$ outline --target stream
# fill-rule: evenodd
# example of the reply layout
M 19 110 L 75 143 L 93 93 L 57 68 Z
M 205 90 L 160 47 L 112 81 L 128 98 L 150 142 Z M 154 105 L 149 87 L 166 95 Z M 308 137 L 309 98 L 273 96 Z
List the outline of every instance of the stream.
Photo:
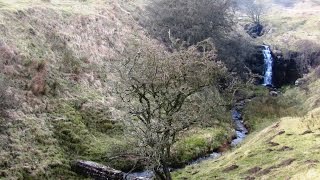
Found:
M 271 52 L 270 47 L 266 45 L 263 45 L 264 49 L 262 51 L 264 58 L 264 81 L 263 85 L 266 86 L 273 86 L 272 83 L 272 78 L 273 64 L 273 60 Z

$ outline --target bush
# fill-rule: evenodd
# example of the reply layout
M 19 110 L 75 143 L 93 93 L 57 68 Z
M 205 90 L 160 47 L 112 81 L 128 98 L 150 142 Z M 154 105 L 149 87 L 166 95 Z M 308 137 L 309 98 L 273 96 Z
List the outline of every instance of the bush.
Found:
M 5 110 L 13 107 L 14 105 L 14 100 L 12 96 L 10 95 L 8 95 L 7 90 L 9 86 L 9 84 L 8 80 L 3 77 L 1 77 L 2 75 L 0 74 L 0 115 L 3 115 L 4 111 Z
M 300 52 L 297 54 L 296 61 L 300 71 L 300 73 L 308 73 L 310 70 L 310 68 L 315 68 L 315 67 L 320 65 L 320 46 L 316 43 L 313 42 L 309 40 L 299 40 L 295 45 L 296 49 Z
M 193 45 L 210 37 L 213 38 L 223 37 L 220 35 L 230 30 L 232 22 L 231 19 L 231 14 L 229 10 L 231 6 L 231 0 L 218 0 L 214 1 L 208 0 L 200 0 L 196 1 L 192 0 L 152 0 L 146 8 L 146 18 L 142 21 L 152 35 L 157 38 L 170 45 L 172 41 L 178 39 L 187 43 L 187 45 Z

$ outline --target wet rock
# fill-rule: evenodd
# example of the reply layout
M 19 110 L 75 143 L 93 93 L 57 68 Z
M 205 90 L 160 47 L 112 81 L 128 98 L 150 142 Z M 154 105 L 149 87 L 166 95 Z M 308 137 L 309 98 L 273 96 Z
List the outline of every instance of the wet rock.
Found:
M 71 166 L 73 171 L 79 174 L 96 179 L 97 180 L 107 180 L 105 179 L 112 180 L 124 180 L 125 178 L 125 173 L 122 172 L 103 165 L 90 161 L 86 161 L 78 160 L 73 162 L 72 162 Z
M 229 172 L 238 168 L 240 167 L 237 165 L 232 165 L 228 167 L 223 170 L 223 172 Z
M 278 96 L 278 92 L 274 91 L 270 91 L 269 94 L 270 96 L 277 97 Z
M 274 86 L 279 87 L 280 87 L 287 84 L 295 84 L 296 80 L 302 76 L 300 72 L 294 56 L 284 58 L 283 56 L 278 56 L 272 51 L 273 56 L 274 60 L 273 69 L 273 82 Z
M 256 38 L 263 35 L 264 33 L 264 26 L 259 23 L 249 23 L 251 24 L 247 24 L 244 26 L 244 30 L 253 38 Z

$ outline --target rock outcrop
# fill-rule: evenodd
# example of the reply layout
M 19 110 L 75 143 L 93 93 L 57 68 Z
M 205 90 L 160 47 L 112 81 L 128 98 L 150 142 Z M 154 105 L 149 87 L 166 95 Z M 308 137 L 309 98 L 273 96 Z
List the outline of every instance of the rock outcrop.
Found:
M 274 62 L 273 69 L 273 82 L 274 86 L 279 87 L 284 86 L 282 85 L 294 84 L 297 79 L 301 77 L 301 73 L 300 73 L 296 62 L 294 57 L 285 58 L 283 57 L 281 52 L 276 50 L 277 51 L 273 51 Z
M 244 26 L 244 30 L 253 38 L 256 38 L 263 35 L 264 33 L 264 26 L 259 23 L 249 23 L 251 24 L 247 24 Z

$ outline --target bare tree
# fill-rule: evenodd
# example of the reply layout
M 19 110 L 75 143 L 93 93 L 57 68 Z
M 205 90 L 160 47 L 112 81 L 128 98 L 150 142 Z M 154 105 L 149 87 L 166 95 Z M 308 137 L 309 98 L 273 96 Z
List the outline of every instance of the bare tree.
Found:
M 260 24 L 261 22 L 261 18 L 265 12 L 266 10 L 265 5 L 261 3 L 254 0 L 243 0 L 241 1 L 240 2 L 240 6 L 241 6 L 243 10 L 251 20 L 253 23 Z
M 198 52 L 197 47 L 192 47 L 187 50 L 184 50 L 170 54 L 160 53 L 155 49 L 141 49 L 133 56 L 127 58 L 119 70 L 121 78 L 120 84 L 118 84 L 118 93 L 125 103 L 129 113 L 124 122 L 127 126 L 128 130 L 130 136 L 138 140 L 137 145 L 141 150 L 141 155 L 146 158 L 151 168 L 155 173 L 158 179 L 170 180 L 169 162 L 171 158 L 171 148 L 180 132 L 201 120 L 210 117 L 209 110 L 220 104 L 223 100 L 219 96 L 219 80 L 224 77 L 226 73 L 226 69 L 222 63 L 216 60 L 214 51 L 211 45 L 211 48 L 205 48 L 204 52 Z

